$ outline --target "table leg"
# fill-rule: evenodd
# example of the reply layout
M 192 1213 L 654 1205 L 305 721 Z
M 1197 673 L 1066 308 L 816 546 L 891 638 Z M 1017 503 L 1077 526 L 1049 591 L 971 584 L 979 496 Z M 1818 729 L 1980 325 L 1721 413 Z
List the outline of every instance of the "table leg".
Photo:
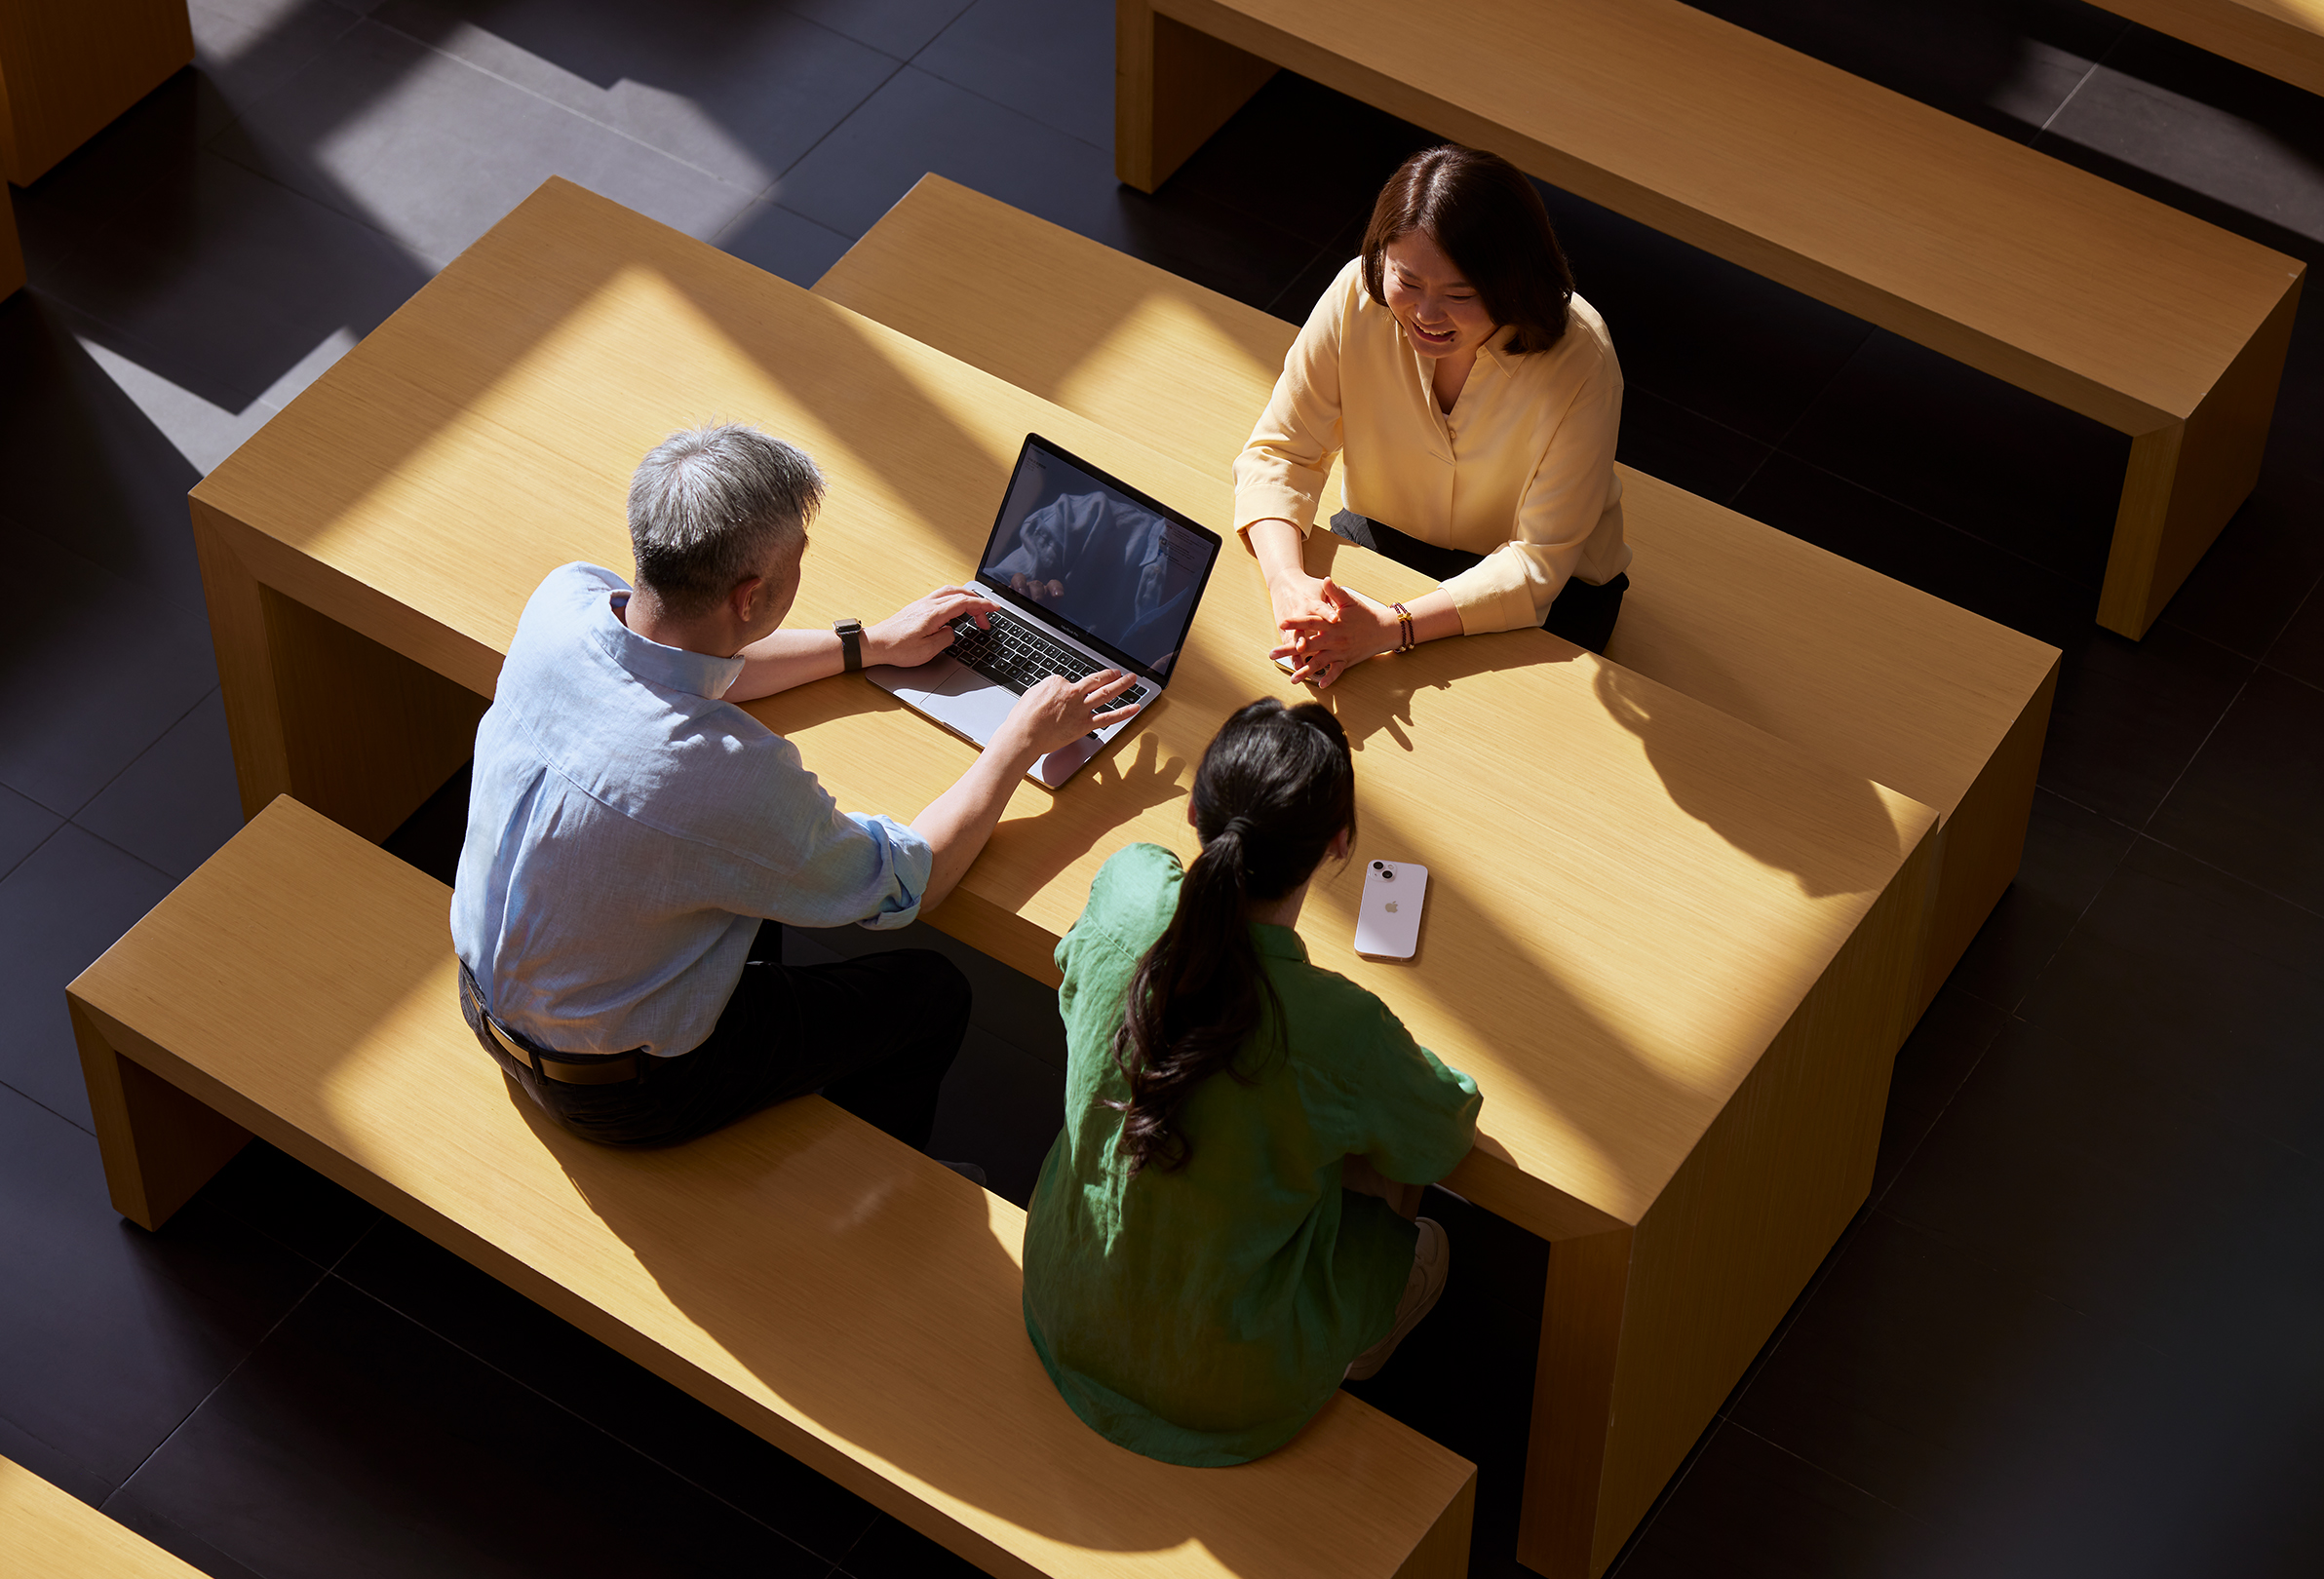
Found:
M 82 0 L 73 4 L 10 4 L 0 11 L 0 173 L 17 185 L 28 185 L 195 58 L 187 0 Z
M 1118 179 L 1144 192 L 1153 192 L 1273 75 L 1277 66 L 1154 11 L 1151 0 L 1117 0 L 1116 152 Z
M 122 1215 L 149 1230 L 157 1230 L 251 1139 L 250 1132 L 119 1053 L 98 1019 L 68 992 L 68 1008 L 81 1059 L 112 1204 Z
M 247 561 L 236 541 L 237 527 L 194 501 L 194 529 L 246 820 L 286 792 L 369 840 L 385 838 L 473 754 L 475 730 L 487 699 L 269 585 Z
M 1552 1241 L 1518 1552 L 1519 1560 L 1553 1579 L 1588 1579 L 1606 1569 L 1867 1197 L 1877 1157 L 1894 1055 L 1914 1016 L 1928 929 L 1928 882 L 1938 838 L 1925 836 L 1637 1226 Z
M 2279 383 L 2305 276 L 2295 279 L 2265 324 L 2188 420 L 2135 436 L 2101 596 L 2101 626 L 2136 639 L 2144 635 L 2256 483 L 2268 436 Z
M 0 182 L 0 299 L 4 299 L 26 283 L 26 273 L 13 213 L 13 203 L 6 182 Z

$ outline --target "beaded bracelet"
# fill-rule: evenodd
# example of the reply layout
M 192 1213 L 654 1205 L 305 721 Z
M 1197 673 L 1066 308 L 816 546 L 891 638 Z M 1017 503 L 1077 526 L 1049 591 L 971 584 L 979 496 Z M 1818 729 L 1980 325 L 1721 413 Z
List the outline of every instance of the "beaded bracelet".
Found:
M 1394 650 L 1398 653 L 1410 652 L 1416 647 L 1414 618 L 1402 602 L 1396 602 L 1391 606 L 1399 621 L 1399 644 Z

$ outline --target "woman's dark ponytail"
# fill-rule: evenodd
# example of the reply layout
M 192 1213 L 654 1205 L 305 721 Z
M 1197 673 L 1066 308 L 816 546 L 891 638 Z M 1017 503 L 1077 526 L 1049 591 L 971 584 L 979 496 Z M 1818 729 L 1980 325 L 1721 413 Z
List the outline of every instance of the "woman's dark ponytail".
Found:
M 1235 1055 L 1271 1018 L 1275 1040 L 1281 1036 L 1281 1009 L 1251 939 L 1245 908 L 1283 898 L 1307 879 L 1343 828 L 1353 834 L 1353 764 L 1344 732 L 1329 711 L 1311 702 L 1289 708 L 1268 698 L 1245 707 L 1229 718 L 1205 752 L 1192 793 L 1193 821 L 1204 849 L 1184 875 L 1171 925 L 1142 959 L 1133 977 L 1112 1054 L 1130 1088 L 1119 1143 L 1134 1175 L 1150 1162 L 1175 1171 L 1191 1157 L 1191 1142 L 1176 1124 L 1183 1103 L 1201 1082 L 1221 1069 L 1247 1080 L 1234 1066 Z

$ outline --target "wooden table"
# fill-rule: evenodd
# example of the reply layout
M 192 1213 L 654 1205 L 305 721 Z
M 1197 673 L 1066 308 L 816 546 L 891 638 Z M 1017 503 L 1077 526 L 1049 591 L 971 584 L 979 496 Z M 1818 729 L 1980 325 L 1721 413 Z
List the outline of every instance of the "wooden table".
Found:
M 2291 258 L 1673 0 L 1483 0 L 1415 49 L 1409 8 L 1396 0 L 1117 0 L 1117 173 L 1150 192 L 1280 65 L 1460 142 L 1498 152 L 1533 174 L 2132 436 L 2130 456 L 2097 617 L 2103 626 L 2140 637 L 2256 482 L 2305 266 Z
M 1356 874 L 1318 885 L 1303 931 L 1318 961 L 1382 993 L 1423 1041 L 1477 1077 L 1487 1096 L 1480 1144 L 1452 1186 L 1553 1242 L 1528 1480 L 1527 1560 L 1550 1574 L 1604 1566 L 1865 1196 L 1924 925 L 1930 809 L 1536 631 L 1450 641 L 1369 666 L 1328 693 L 1359 748 L 1360 850 L 1431 866 L 1429 914 L 1413 963 L 1367 963 L 1349 952 Z M 387 832 L 462 760 L 524 599 L 549 568 L 577 558 L 627 568 L 623 499 L 635 461 L 670 430 L 716 414 L 756 422 L 812 451 L 833 485 L 805 562 L 795 623 L 878 615 L 973 564 L 1024 435 L 1035 430 L 1219 529 L 1230 524 L 1230 486 L 580 189 L 549 181 L 193 490 L 193 513 L 246 812 L 285 790 L 369 837 Z M 931 923 L 1029 974 L 1056 981 L 1049 956 L 1107 854 L 1141 838 L 1190 850 L 1181 802 L 1195 759 L 1224 714 L 1256 695 L 1292 691 L 1264 656 L 1272 622 L 1257 568 L 1238 556 L 1221 562 L 1168 697 L 1059 795 L 1021 785 L 988 851 Z M 755 705 L 849 808 L 911 814 L 966 767 L 971 751 L 857 677 L 838 676 Z M 1365 584 L 1418 590 L 1420 577 L 1367 558 Z
M 1932 910 L 1918 1000 L 1931 1000 L 2017 873 L 2059 663 L 2059 650 L 1631 468 L 1618 465 L 1633 583 L 1605 654 L 1620 666 L 1926 804 L 1939 814 L 1941 841 L 1931 865 Z M 1226 473 L 1265 404 L 1296 334 L 1296 326 L 930 173 L 816 282 L 815 292 L 1210 474 Z M 1318 519 L 1336 508 L 1337 489 L 1328 484 Z

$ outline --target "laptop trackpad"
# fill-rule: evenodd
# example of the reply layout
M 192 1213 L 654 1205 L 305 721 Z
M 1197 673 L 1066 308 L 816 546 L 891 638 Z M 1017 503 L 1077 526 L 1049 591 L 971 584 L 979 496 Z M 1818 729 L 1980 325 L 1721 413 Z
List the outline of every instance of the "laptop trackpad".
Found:
M 979 743 L 988 743 L 1017 703 L 1018 694 L 963 667 L 961 675 L 933 692 L 921 705 L 924 712 Z

